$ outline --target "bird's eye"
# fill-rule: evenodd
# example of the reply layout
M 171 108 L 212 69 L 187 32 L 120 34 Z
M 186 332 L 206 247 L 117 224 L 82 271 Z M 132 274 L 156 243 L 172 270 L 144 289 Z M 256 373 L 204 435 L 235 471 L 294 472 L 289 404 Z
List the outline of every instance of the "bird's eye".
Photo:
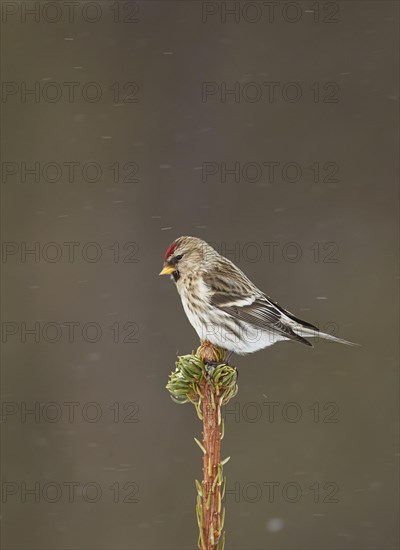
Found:
M 176 261 L 178 261 L 182 259 L 183 255 L 182 253 L 181 255 L 177 255 L 175 258 Z

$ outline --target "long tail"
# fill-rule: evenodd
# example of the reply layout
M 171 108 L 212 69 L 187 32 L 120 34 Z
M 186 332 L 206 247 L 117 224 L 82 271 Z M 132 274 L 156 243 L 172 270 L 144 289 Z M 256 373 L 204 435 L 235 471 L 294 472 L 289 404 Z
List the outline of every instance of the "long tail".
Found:
M 353 346 L 360 346 L 360 344 L 348 341 L 334 336 L 330 334 L 307 328 L 299 326 L 301 327 L 293 329 L 298 334 L 303 337 L 315 338 L 319 338 L 330 341 L 334 342 L 348 345 Z

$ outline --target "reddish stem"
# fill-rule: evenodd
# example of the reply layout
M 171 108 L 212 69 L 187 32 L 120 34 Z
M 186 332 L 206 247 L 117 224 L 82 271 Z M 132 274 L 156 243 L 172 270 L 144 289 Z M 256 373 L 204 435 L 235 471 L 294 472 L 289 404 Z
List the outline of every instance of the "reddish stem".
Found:
M 218 482 L 219 467 L 221 460 L 221 436 L 218 413 L 220 406 L 220 396 L 215 394 L 213 386 L 204 380 L 202 387 L 203 398 L 202 403 L 203 429 L 203 444 L 205 451 L 203 458 L 203 522 L 202 520 L 204 546 L 201 550 L 216 550 L 220 534 L 219 530 L 220 510 L 220 486 Z M 210 534 L 212 530 L 213 538 Z

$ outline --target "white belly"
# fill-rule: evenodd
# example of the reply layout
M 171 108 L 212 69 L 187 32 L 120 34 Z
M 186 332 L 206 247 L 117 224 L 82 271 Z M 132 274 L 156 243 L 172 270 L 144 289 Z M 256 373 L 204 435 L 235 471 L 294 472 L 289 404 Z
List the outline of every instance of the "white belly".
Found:
M 254 352 L 269 346 L 279 341 L 288 339 L 273 331 L 265 331 L 243 322 L 234 321 L 229 315 L 223 312 L 216 313 L 221 321 L 211 323 L 206 319 L 200 315 L 194 314 L 188 305 L 186 300 L 182 295 L 182 304 L 189 321 L 196 331 L 201 340 L 207 340 L 217 346 L 237 354 L 245 354 Z

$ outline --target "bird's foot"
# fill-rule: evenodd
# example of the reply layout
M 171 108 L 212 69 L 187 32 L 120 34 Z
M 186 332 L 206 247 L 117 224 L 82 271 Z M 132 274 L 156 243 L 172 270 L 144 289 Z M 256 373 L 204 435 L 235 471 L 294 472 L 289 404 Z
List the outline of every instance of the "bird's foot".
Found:
M 211 374 L 209 373 L 221 363 L 217 361 L 216 361 L 209 361 L 205 363 L 205 366 L 207 374 Z
M 207 375 L 211 375 L 210 374 L 217 366 L 221 365 L 221 362 L 215 361 L 210 361 L 205 363 L 205 367 Z M 223 361 L 223 364 L 227 365 L 236 371 L 236 379 L 240 378 L 239 377 L 239 373 L 237 367 L 230 365 L 227 361 Z

